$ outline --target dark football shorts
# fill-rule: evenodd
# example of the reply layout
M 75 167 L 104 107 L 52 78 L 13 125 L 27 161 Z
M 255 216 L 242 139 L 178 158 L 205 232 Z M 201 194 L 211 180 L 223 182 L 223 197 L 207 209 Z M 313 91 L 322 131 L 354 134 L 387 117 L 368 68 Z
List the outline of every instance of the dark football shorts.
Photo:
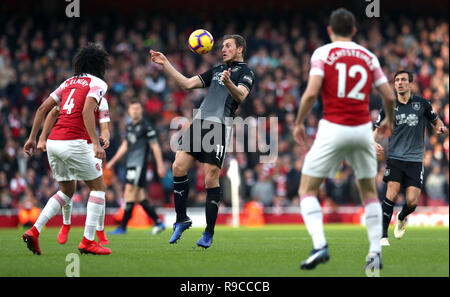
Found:
M 147 187 L 146 186 L 146 170 L 147 166 L 142 166 L 138 167 L 128 167 L 126 170 L 126 183 L 143 188 Z
M 204 120 L 194 120 L 187 130 L 184 131 L 178 141 L 178 149 L 187 152 L 200 162 L 212 164 L 220 168 L 222 167 L 226 155 L 226 151 L 231 135 L 232 128 L 220 123 Z
M 404 161 L 393 159 L 387 159 L 386 164 L 386 168 L 383 179 L 386 183 L 390 181 L 398 182 L 405 188 L 412 186 L 422 189 L 423 185 L 423 162 L 412 162 Z

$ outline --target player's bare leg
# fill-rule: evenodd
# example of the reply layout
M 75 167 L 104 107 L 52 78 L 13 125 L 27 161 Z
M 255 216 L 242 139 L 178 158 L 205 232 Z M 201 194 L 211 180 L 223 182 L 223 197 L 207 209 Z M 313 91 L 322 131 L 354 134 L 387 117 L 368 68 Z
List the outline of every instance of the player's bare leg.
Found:
M 406 188 L 406 202 L 403 207 L 401 211 L 397 214 L 396 219 L 394 230 L 394 236 L 398 239 L 402 238 L 405 232 L 406 220 L 406 216 L 414 212 L 418 204 L 421 193 L 421 189 L 417 187 L 411 186 Z
M 176 221 L 173 226 L 174 232 L 169 242 L 171 244 L 175 243 L 181 236 L 182 233 L 192 225 L 191 219 L 187 216 L 186 209 L 186 204 L 188 196 L 189 188 L 189 181 L 187 175 L 189 168 L 191 168 L 195 161 L 194 157 L 187 153 L 183 151 L 177 151 L 176 155 L 175 160 L 172 166 L 174 179 L 174 201 L 176 213 L 177 214 Z
M 58 213 L 65 204 L 70 201 L 71 197 L 73 196 L 75 185 L 75 181 L 65 181 L 60 183 L 60 190 L 51 197 L 42 211 L 33 227 L 26 232 L 22 237 L 28 248 L 35 254 L 41 255 L 38 238 L 42 229 L 49 220 Z
M 58 234 L 57 239 L 58 243 L 63 244 L 67 242 L 68 237 L 71 226 L 71 216 L 72 206 L 73 200 L 71 199 L 62 207 L 63 219 L 63 225 L 62 225 Z M 74 193 L 76 189 L 76 181 L 71 181 L 73 182 L 59 182 L 59 186 L 63 193 L 64 193 L 71 198 L 72 198 Z M 70 197 L 69 194 L 73 194 Z
M 219 204 L 221 200 L 222 196 L 222 192 L 219 184 L 220 168 L 215 165 L 206 163 L 204 164 L 205 178 L 205 185 L 207 194 L 205 206 L 205 213 L 206 221 L 207 225 L 203 234 L 199 241 L 198 240 L 197 245 L 206 249 L 211 246 L 213 239 L 215 225 L 217 218 L 219 208 Z
M 329 259 L 328 246 L 325 237 L 323 227 L 323 216 L 321 207 L 317 197 L 318 190 L 324 178 L 313 177 L 303 174 L 302 175 L 299 190 L 301 213 L 306 227 L 313 241 L 313 249 L 309 258 L 302 262 L 300 268 L 308 270 L 310 269 L 314 269 L 318 264 L 327 262 Z
M 105 200 L 105 191 L 106 189 L 102 175 L 97 178 L 93 180 L 89 181 L 85 181 L 90 190 L 89 198 L 87 206 L 87 213 L 86 217 L 85 230 L 83 238 L 78 248 L 79 248 L 80 253 L 87 253 L 99 255 L 107 255 L 111 253 L 110 249 L 100 246 L 95 240 L 95 233 L 99 218 L 104 208 Z
M 401 186 L 399 182 L 392 181 L 388 181 L 387 186 L 386 197 L 382 200 L 383 222 L 383 227 L 381 243 L 382 246 L 389 246 L 388 235 L 388 230 L 391 220 L 396 200 Z
M 368 178 L 366 179 L 359 179 L 358 182 L 362 204 L 364 205 L 365 215 L 365 221 L 370 245 L 368 255 L 366 259 L 366 264 L 365 269 L 369 268 L 374 269 L 382 269 L 381 254 L 381 245 L 380 241 L 382 237 L 382 208 L 379 201 L 376 186 L 375 178 Z

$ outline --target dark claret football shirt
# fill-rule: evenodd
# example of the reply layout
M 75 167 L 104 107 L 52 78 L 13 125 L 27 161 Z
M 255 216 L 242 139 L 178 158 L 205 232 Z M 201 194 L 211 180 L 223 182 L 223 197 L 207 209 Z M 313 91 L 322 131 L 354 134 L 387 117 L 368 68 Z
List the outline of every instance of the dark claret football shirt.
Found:
M 152 127 L 145 119 L 141 119 L 135 126 L 132 122 L 127 125 L 127 132 L 126 139 L 128 143 L 128 148 L 126 156 L 126 168 L 135 167 L 140 167 L 145 165 L 147 161 L 148 157 L 149 147 L 149 142 L 158 140 L 157 139 L 156 131 Z
M 437 121 L 438 116 L 433 110 L 429 101 L 425 99 L 412 94 L 410 99 L 405 105 L 396 100 L 394 127 L 393 133 L 389 139 L 389 143 L 387 157 L 389 159 L 394 159 L 412 162 L 423 162 L 424 148 L 424 141 L 425 119 L 431 122 Z M 385 111 L 382 109 L 378 118 L 374 126 L 378 129 L 385 116 Z
M 250 92 L 254 82 L 254 74 L 245 62 L 233 62 L 229 64 L 222 64 L 211 69 L 199 75 L 198 75 L 202 82 L 204 88 L 209 87 L 208 91 L 199 109 L 193 119 L 207 119 L 211 121 L 218 122 L 226 125 L 230 124 L 225 121 L 226 118 L 234 118 L 236 109 L 238 108 L 239 104 L 235 99 L 233 99 L 228 90 L 220 79 L 223 71 L 225 71 L 229 68 L 231 68 L 231 80 L 236 86 L 241 85 L 245 86 Z

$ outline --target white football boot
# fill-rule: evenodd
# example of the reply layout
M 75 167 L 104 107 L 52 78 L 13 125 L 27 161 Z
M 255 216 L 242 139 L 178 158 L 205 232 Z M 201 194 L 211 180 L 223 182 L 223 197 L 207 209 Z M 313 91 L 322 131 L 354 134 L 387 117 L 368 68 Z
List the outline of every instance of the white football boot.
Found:
M 398 215 L 399 217 L 400 211 L 396 216 L 396 220 L 395 224 L 394 233 L 395 238 L 399 239 L 403 237 L 404 233 L 405 233 L 406 219 L 404 220 L 399 220 Z
M 380 241 L 381 246 L 390 246 L 390 245 L 389 241 L 387 237 L 383 237 Z

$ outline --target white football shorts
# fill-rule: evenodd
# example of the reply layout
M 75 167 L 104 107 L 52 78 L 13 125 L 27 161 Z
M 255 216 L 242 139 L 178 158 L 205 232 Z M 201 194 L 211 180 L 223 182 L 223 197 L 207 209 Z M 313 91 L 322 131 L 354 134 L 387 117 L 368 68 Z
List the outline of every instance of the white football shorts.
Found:
M 346 126 L 333 123 L 321 118 L 315 140 L 311 148 L 305 157 L 302 173 L 309 176 L 324 178 L 326 177 L 331 178 L 335 177 L 342 162 L 345 160 L 349 163 L 353 170 L 357 179 L 375 178 L 377 174 L 377 162 L 371 122 L 357 126 Z
M 102 175 L 102 160 L 95 158 L 92 144 L 88 144 L 86 140 L 53 140 L 47 139 L 47 153 L 49 162 L 54 178 L 58 181 L 67 181 L 76 180 L 89 181 L 97 178 Z

